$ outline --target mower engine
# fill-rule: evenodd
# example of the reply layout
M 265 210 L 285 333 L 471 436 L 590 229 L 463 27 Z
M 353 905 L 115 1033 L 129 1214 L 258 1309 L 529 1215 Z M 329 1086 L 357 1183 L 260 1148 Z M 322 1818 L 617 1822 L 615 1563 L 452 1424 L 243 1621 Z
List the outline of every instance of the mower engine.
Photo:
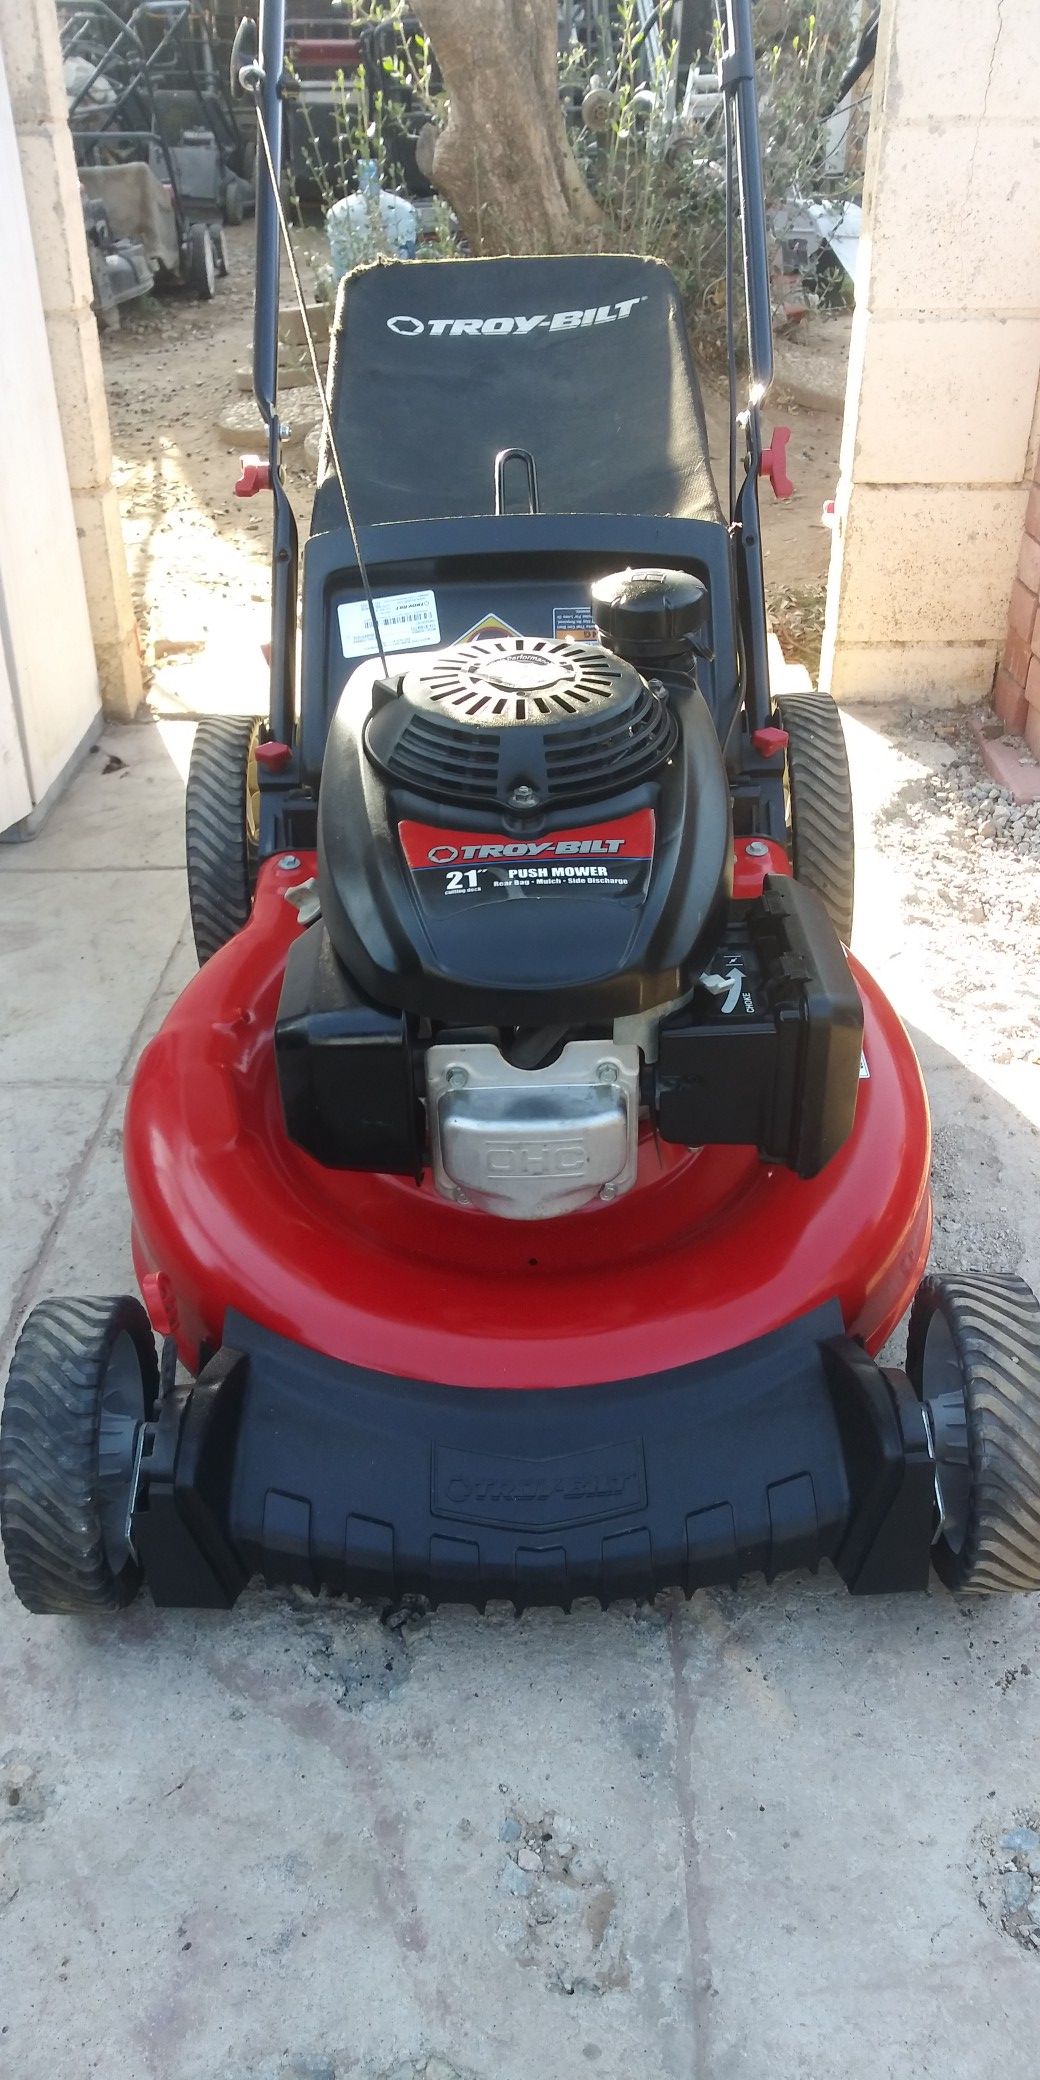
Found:
M 439 1191 L 457 1204 L 516 1219 L 541 1219 L 621 1197 L 636 1180 L 640 1123 L 681 1144 L 736 1139 L 811 1175 L 852 1129 L 863 1012 L 841 948 L 819 900 L 779 875 L 755 903 L 732 904 L 731 794 L 713 720 L 696 682 L 695 646 L 704 615 L 705 587 L 684 572 L 641 571 L 600 580 L 592 594 L 600 641 L 501 636 L 427 653 L 386 679 L 371 664 L 355 670 L 340 701 L 328 742 L 319 802 L 320 919 L 292 949 L 275 1029 L 280 1085 L 289 1134 L 326 1165 L 417 1174 L 429 1165 Z

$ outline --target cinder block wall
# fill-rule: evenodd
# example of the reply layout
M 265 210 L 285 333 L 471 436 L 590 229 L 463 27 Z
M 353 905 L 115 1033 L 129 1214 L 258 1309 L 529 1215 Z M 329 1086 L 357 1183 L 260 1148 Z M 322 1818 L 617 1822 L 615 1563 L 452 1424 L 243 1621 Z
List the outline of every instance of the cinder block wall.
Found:
M 866 171 L 864 237 L 861 247 L 821 678 L 840 699 L 972 700 L 988 696 L 1004 642 L 1009 584 L 1014 573 L 1037 450 L 1037 393 L 1040 368 L 1040 18 L 1035 5 L 996 0 L 883 0 Z
M 137 709 L 143 689 L 138 633 L 132 603 L 116 493 L 112 484 L 108 415 L 74 153 L 66 116 L 66 98 L 54 0 L 0 0 L 0 46 L 4 57 L 79 540 L 95 654 L 104 704 L 110 713 L 127 719 Z M 16 297 L 1 322 L 17 324 Z
M 1031 751 L 1040 759 L 1040 461 L 1038 457 L 1027 501 L 1025 524 L 1011 596 L 1003 655 L 997 673 L 994 691 L 995 709 L 1009 730 L 1024 735 Z

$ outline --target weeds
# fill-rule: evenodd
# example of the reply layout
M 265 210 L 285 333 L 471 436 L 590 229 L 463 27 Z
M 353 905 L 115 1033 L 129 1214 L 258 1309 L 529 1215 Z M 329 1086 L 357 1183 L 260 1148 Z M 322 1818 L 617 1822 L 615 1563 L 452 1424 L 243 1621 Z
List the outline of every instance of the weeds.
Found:
M 622 0 L 614 61 L 608 77 L 583 72 L 584 53 L 576 48 L 563 56 L 564 89 L 585 89 L 581 104 L 596 123 L 583 122 L 573 141 L 587 181 L 616 233 L 619 248 L 666 260 L 675 275 L 702 352 L 721 351 L 725 305 L 725 165 L 723 108 L 718 94 L 690 94 L 683 109 L 677 105 L 677 52 L 664 36 L 664 7 L 659 5 L 659 51 L 651 62 L 633 0 Z M 816 7 L 791 6 L 783 35 L 759 48 L 759 101 L 765 200 L 775 306 L 783 307 L 789 258 L 785 253 L 790 201 L 808 195 L 840 204 L 854 193 L 858 177 L 828 164 L 828 138 L 823 123 L 847 55 L 848 13 L 844 0 L 819 0 Z M 705 76 L 718 71 L 720 42 L 718 31 L 711 49 L 702 53 L 695 69 Z M 755 16 L 763 25 L 777 10 L 761 0 Z
M 664 260 L 675 274 L 701 354 L 713 359 L 723 347 L 725 300 L 725 167 L 723 105 L 717 92 L 692 93 L 679 106 L 677 51 L 666 35 L 667 10 L 660 0 L 654 52 L 633 0 L 620 0 L 615 10 L 612 54 L 601 67 L 578 42 L 560 55 L 560 82 L 576 157 L 609 225 L 610 247 Z M 849 51 L 848 0 L 791 0 L 782 12 L 783 31 L 776 34 L 776 0 L 755 0 L 764 185 L 775 307 L 781 311 L 791 289 L 790 202 L 808 196 L 841 204 L 854 192 L 858 177 L 829 163 L 825 116 Z M 358 159 L 375 159 L 383 187 L 399 185 L 401 155 L 421 120 L 443 120 L 444 105 L 431 48 L 423 35 L 406 36 L 393 0 L 376 0 L 368 14 L 394 30 L 391 50 L 378 61 L 377 76 L 339 74 L 334 84 L 332 138 L 319 138 L 306 102 L 297 101 L 294 116 L 301 173 L 317 192 L 324 212 L 354 186 Z M 449 255 L 459 249 L 454 223 L 447 205 L 436 200 L 423 239 L 424 256 Z M 694 69 L 705 76 L 718 71 L 720 41 L 718 30 Z M 372 209 L 373 256 L 387 250 L 377 208 Z

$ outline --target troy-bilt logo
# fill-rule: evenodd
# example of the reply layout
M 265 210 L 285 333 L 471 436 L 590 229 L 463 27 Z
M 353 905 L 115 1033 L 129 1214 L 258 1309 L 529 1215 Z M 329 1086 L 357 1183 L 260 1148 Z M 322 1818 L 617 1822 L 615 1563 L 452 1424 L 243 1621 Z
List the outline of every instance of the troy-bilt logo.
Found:
M 635 309 L 648 299 L 642 296 L 614 301 L 608 305 L 528 315 L 462 318 L 435 318 L 427 321 L 409 314 L 399 314 L 386 319 L 387 328 L 402 337 L 415 337 L 427 334 L 434 337 L 497 336 L 522 337 L 543 329 L 553 333 L 591 328 L 615 323 L 628 318 Z
M 417 870 L 485 864 L 534 863 L 589 859 L 638 861 L 652 858 L 654 847 L 654 812 L 647 810 L 595 826 L 572 828 L 539 838 L 514 838 L 440 828 L 407 820 L 400 823 L 400 838 L 408 866 Z
M 459 846 L 440 844 L 431 847 L 427 855 L 427 863 L 433 865 L 446 864 L 458 861 L 482 861 L 617 855 L 625 850 L 625 839 L 560 839 L 536 841 L 479 841 Z
M 469 1480 L 457 1475 L 446 1483 L 447 1500 L 454 1504 L 481 1503 L 544 1503 L 556 1500 L 567 1503 L 581 1500 L 622 1501 L 638 1486 L 638 1474 L 633 1471 L 580 1476 L 555 1480 L 536 1477 L 526 1479 L 496 1478 Z
M 566 1525 L 646 1507 L 645 1470 L 641 1446 L 635 1441 L 621 1441 L 579 1453 L 555 1455 L 548 1461 L 480 1455 L 440 1448 L 435 1449 L 432 1506 L 435 1514 L 515 1527 Z

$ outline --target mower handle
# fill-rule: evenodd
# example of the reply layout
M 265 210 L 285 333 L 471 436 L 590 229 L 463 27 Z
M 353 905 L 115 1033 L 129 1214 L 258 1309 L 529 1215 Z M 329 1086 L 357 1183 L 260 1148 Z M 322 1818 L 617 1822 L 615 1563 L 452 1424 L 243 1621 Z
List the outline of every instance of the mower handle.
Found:
M 258 52 L 258 33 L 256 20 L 247 15 L 242 17 L 236 29 L 232 45 L 229 63 L 230 77 L 230 91 L 233 99 L 239 100 L 247 98 L 241 75 L 245 67 L 255 64 Z

